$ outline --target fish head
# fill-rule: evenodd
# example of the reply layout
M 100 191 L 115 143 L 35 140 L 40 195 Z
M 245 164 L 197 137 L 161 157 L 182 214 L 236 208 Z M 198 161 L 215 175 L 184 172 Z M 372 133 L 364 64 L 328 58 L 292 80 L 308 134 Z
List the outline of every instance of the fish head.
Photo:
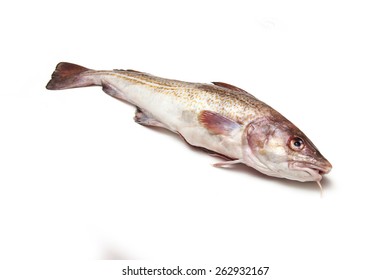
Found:
M 332 167 L 328 160 L 324 157 L 306 135 L 293 124 L 281 115 L 273 115 L 257 119 L 247 125 L 245 129 L 244 138 L 244 162 L 263 173 L 271 176 L 285 178 L 302 182 L 309 181 L 320 181 L 323 175 L 329 173 Z

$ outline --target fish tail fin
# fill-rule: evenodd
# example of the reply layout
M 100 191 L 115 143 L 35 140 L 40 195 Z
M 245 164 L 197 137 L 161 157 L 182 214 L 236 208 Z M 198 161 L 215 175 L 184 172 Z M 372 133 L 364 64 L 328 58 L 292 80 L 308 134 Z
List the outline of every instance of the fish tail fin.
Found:
M 75 64 L 64 62 L 60 62 L 56 67 L 56 68 L 52 75 L 51 79 L 46 86 L 47 89 L 52 90 L 56 90 L 72 88 L 83 87 L 91 86 L 99 84 L 95 75 L 88 75 L 88 72 L 93 74 L 94 70 L 89 69 Z

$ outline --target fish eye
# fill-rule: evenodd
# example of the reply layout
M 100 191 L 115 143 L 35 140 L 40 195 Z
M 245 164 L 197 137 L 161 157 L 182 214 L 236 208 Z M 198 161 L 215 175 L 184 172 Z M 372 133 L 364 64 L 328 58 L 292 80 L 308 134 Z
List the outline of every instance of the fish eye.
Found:
M 303 140 L 299 137 L 295 137 L 297 136 L 290 138 L 289 144 L 290 148 L 296 151 L 302 150 L 304 148 L 305 144 Z

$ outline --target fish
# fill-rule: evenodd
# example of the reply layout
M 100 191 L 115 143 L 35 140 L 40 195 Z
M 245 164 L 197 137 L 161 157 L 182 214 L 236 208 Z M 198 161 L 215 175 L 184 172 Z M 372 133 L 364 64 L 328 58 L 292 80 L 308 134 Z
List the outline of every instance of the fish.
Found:
M 238 164 L 244 164 L 266 175 L 281 178 L 303 182 L 312 181 L 317 183 L 322 191 L 321 179 L 332 170 L 332 165 L 319 151 L 306 135 L 285 117 L 270 106 L 259 100 L 255 96 L 240 88 L 223 82 L 201 83 L 195 83 L 157 77 L 150 74 L 133 70 L 94 70 L 68 62 L 60 62 L 56 67 L 46 87 L 49 91 L 94 86 L 101 86 L 105 93 L 115 98 L 135 106 L 136 110 L 134 118 L 135 122 L 142 125 L 165 128 L 177 134 L 190 145 L 203 149 L 211 154 L 221 156 L 224 160 L 213 165 L 217 167 L 226 167 Z

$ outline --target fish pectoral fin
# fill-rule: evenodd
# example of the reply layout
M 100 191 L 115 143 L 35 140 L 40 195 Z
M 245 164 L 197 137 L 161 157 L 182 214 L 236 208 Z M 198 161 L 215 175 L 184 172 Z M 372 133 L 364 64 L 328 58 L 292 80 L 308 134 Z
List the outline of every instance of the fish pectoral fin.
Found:
M 214 134 L 231 135 L 233 131 L 237 130 L 242 126 L 236 122 L 225 117 L 217 113 L 210 111 L 205 110 L 200 112 L 198 119 L 201 125 L 207 129 L 210 133 Z
M 234 160 L 222 162 L 214 163 L 213 166 L 216 167 L 225 167 L 236 164 L 241 163 L 243 162 L 239 159 L 235 160 Z

